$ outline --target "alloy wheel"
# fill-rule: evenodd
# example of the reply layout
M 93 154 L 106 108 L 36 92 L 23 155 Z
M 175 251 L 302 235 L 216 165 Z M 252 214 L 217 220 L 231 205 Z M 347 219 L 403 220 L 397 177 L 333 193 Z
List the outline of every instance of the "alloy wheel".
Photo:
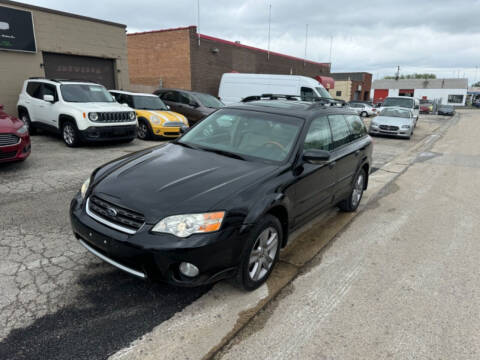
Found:
M 359 203 L 362 197 L 364 189 L 364 175 L 360 174 L 357 179 L 355 183 L 354 188 L 352 194 L 352 203 L 353 207 L 356 207 Z
M 141 139 L 145 139 L 147 136 L 148 130 L 147 125 L 143 122 L 141 122 L 138 127 L 138 137 Z
M 72 125 L 70 124 L 65 124 L 63 130 L 63 136 L 64 140 L 68 145 L 72 145 L 74 143 L 75 139 L 75 132 Z
M 277 230 L 272 227 L 268 227 L 267 229 L 263 230 L 257 238 L 250 254 L 248 271 L 249 273 L 249 277 L 254 281 L 259 281 L 266 276 L 272 266 L 277 254 L 279 237 Z

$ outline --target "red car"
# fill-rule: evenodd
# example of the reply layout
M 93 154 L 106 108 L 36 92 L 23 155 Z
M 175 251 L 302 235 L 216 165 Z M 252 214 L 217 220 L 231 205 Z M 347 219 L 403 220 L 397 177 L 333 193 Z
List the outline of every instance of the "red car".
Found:
M 23 122 L 17 118 L 6 114 L 3 110 L 3 105 L 0 105 L 0 163 L 5 162 L 24 160 L 30 155 L 31 146 L 28 128 Z

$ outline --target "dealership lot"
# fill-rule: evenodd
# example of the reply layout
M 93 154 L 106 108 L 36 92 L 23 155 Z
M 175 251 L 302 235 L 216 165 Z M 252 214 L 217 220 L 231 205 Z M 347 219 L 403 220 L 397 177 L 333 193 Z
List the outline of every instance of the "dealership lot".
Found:
M 136 140 L 129 144 L 98 145 L 72 149 L 66 147 L 61 140 L 49 135 L 41 135 L 32 138 L 32 154 L 26 162 L 0 166 L 0 214 L 0 255 L 4 260 L 0 268 L 0 282 L 2 290 L 0 297 L 0 335 L 1 339 L 0 358 L 32 358 L 41 353 L 46 358 L 65 358 L 74 353 L 77 358 L 103 358 L 121 349 L 176 313 L 208 291 L 209 287 L 182 289 L 160 284 L 151 284 L 142 282 L 119 271 L 88 254 L 77 242 L 72 235 L 68 217 L 69 202 L 82 183 L 97 166 L 108 161 L 135 151 L 157 145 L 158 142 Z M 380 168 L 394 158 L 410 149 L 449 121 L 448 117 L 421 116 L 412 141 L 379 137 L 374 138 L 373 168 Z

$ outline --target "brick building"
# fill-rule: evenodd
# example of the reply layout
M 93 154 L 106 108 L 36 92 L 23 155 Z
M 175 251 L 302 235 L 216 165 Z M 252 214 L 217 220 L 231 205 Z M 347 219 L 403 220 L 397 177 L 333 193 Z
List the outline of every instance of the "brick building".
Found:
M 216 96 L 222 74 L 229 72 L 283 74 L 304 75 L 312 78 L 330 74 L 330 64 L 315 62 L 257 48 L 197 33 L 195 25 L 188 27 L 128 34 L 127 41 L 130 81 L 131 87 L 141 89 L 147 87 L 179 88 L 209 93 Z
M 370 101 L 370 93 L 372 85 L 372 74 L 365 72 L 351 72 L 349 73 L 331 73 L 331 77 L 335 80 L 334 89 L 330 88 L 329 91 L 332 97 L 343 100 L 348 102 L 353 100 Z
M 5 105 L 6 112 L 16 114 L 16 103 L 24 81 L 29 77 L 40 77 L 87 80 L 99 82 L 109 88 L 129 88 L 125 25 L 12 1 L 0 0 L 0 21 L 4 24 L 0 32 L 0 68 L 0 103 Z

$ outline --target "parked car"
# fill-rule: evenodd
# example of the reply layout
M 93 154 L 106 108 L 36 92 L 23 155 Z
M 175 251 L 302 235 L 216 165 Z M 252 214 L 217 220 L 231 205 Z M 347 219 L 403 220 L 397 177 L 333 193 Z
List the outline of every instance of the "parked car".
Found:
M 222 76 L 219 88 L 219 96 L 222 101 L 228 105 L 241 102 L 245 98 L 253 95 L 270 94 L 285 94 L 295 96 L 299 96 L 304 100 L 309 101 L 313 101 L 317 98 L 321 98 L 332 99 L 331 95 L 318 81 L 312 78 L 303 76 L 291 75 L 261 74 L 229 73 L 222 74 Z
M 400 107 L 388 107 L 382 109 L 378 116 L 372 120 L 369 129 L 370 135 L 391 135 L 410 139 L 413 134 L 417 120 L 412 109 L 408 109 Z
M 15 117 L 9 115 L 3 111 L 3 105 L 0 105 L 0 162 L 23 161 L 30 155 L 31 150 L 31 146 L 28 128 L 22 121 Z
M 96 141 L 115 140 L 132 141 L 136 136 L 137 120 L 134 110 L 118 104 L 103 86 L 96 83 L 38 78 L 32 78 L 25 81 L 17 104 L 19 116 L 27 125 L 31 134 L 35 134 L 38 129 L 50 131 L 61 135 L 66 145 L 70 147 L 78 146 L 84 141 Z
M 184 115 L 188 120 L 189 124 L 193 125 L 220 108 L 224 107 L 223 103 L 212 95 L 208 94 L 190 91 L 174 89 L 159 89 L 154 92 L 163 101 L 174 111 Z
M 444 115 L 453 116 L 455 113 L 455 109 L 453 105 L 440 105 L 437 110 L 437 114 L 440 115 Z
M 382 106 L 379 111 L 384 108 L 389 107 L 401 107 L 409 109 L 411 109 L 414 113 L 415 118 L 418 120 L 419 114 L 419 100 L 415 98 L 407 96 L 390 96 L 392 97 L 387 97 L 383 103 Z
M 473 103 L 473 106 L 479 108 L 480 108 L 480 101 L 477 101 Z
M 142 140 L 151 139 L 157 137 L 162 137 L 173 138 L 177 137 L 189 127 L 186 117 L 181 114 L 171 111 L 169 107 L 156 95 L 150 94 L 137 93 L 115 90 L 109 90 L 110 94 L 121 104 L 125 104 L 131 108 L 135 109 L 138 120 L 137 136 Z
M 376 115 L 377 111 L 377 109 L 365 103 L 362 103 L 350 102 L 348 106 L 358 113 L 360 116 L 365 117 Z
M 70 204 L 70 216 L 74 234 L 87 250 L 112 265 L 135 276 L 155 280 L 162 279 L 176 285 L 193 286 L 217 281 L 224 278 L 236 276 L 238 282 L 247 290 L 255 289 L 267 279 L 278 259 L 280 248 L 287 244 L 289 233 L 317 215 L 320 210 L 336 205 L 345 211 L 355 211 L 367 186 L 372 153 L 372 142 L 360 117 L 351 110 L 298 101 L 274 100 L 254 102 L 223 108 L 209 116 L 178 139 L 159 147 L 147 149 L 113 161 L 96 169 L 83 185 Z
M 419 112 L 422 114 L 431 114 L 433 111 L 433 104 L 431 103 L 421 103 L 420 106 Z

